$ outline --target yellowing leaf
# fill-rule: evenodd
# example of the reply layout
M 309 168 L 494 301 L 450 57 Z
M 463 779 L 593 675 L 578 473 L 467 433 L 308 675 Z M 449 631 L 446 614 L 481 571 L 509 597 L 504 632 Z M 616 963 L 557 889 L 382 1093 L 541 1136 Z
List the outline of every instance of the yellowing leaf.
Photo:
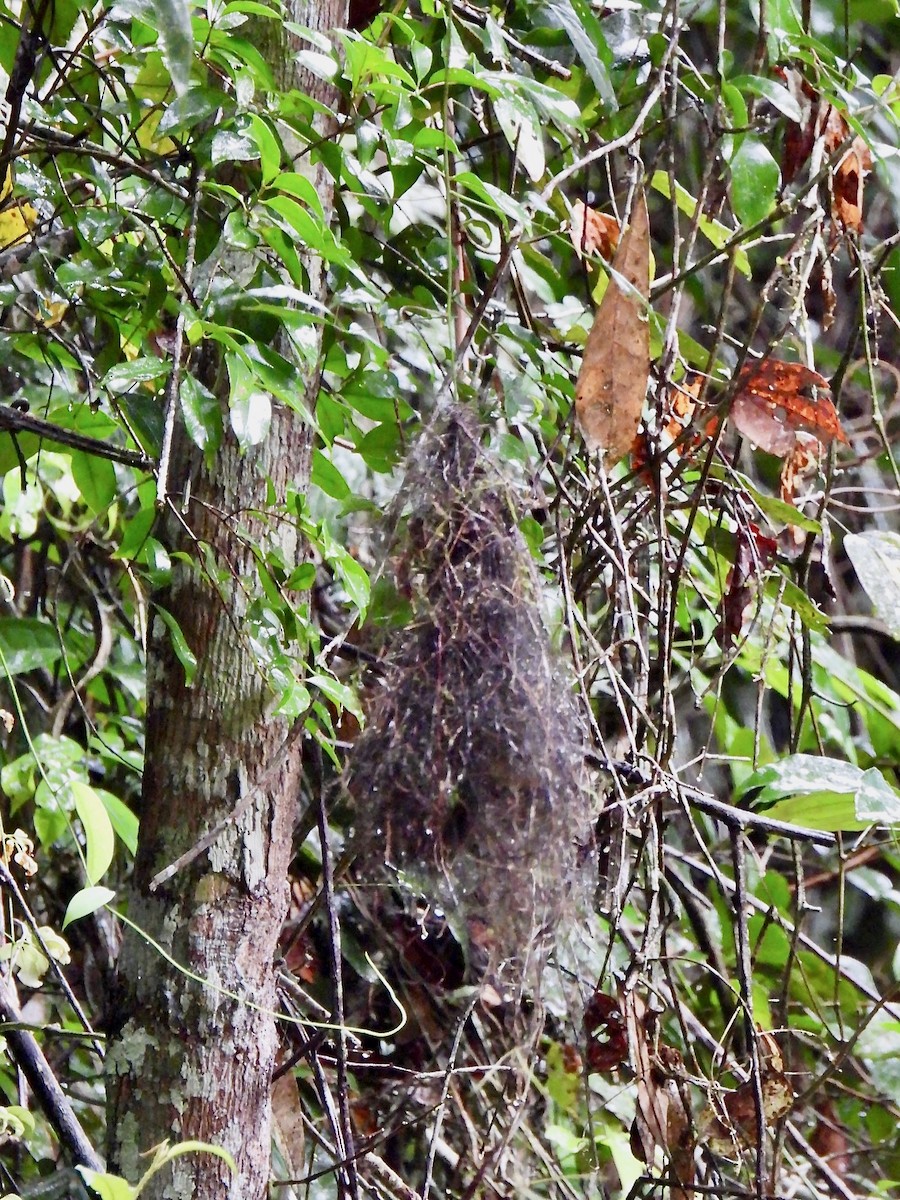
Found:
M 40 319 L 45 328 L 53 327 L 61 321 L 68 310 L 69 306 L 67 300 L 46 298 L 40 295 L 37 299 Z
M 0 187 L 0 203 L 3 207 L 0 211 L 0 251 L 25 240 L 38 220 L 38 215 L 34 207 L 26 201 L 17 200 L 12 197 L 13 181 L 11 168 L 7 167 L 3 183 Z
M 736 232 L 720 222 L 701 214 L 698 219 L 698 229 L 716 249 L 722 249 L 735 237 Z M 676 182 L 675 187 L 675 201 L 678 208 L 690 218 L 694 218 L 698 202 L 684 187 Z M 666 172 L 660 170 L 654 173 L 650 182 L 651 186 L 670 200 L 672 196 L 669 178 Z M 734 261 L 736 269 L 749 278 L 752 274 L 749 259 L 744 249 L 737 247 L 734 250 Z
M 631 224 L 621 239 L 613 264 L 611 279 L 599 307 L 586 344 L 576 387 L 576 413 L 579 426 L 589 450 L 602 452 L 609 467 L 630 451 L 639 426 L 649 374 L 649 326 L 646 307 L 650 278 L 650 243 L 648 217 L 645 199 L 642 193 L 636 197 Z

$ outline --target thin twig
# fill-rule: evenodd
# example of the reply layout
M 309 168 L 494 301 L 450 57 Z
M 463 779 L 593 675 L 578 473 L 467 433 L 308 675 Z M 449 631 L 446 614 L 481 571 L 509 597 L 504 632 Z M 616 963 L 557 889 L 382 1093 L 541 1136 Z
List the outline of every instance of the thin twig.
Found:
M 41 930 L 17 882 L 4 863 L 0 859 L 0 884 L 10 892 L 15 899 L 24 921 L 37 945 L 51 966 L 62 991 L 86 1033 L 92 1038 L 95 1052 L 102 1058 L 104 1049 L 62 969 L 46 943 Z
M 734 882 L 734 901 L 736 956 L 740 993 L 742 1004 L 746 1044 L 751 1064 L 750 1074 L 754 1106 L 756 1144 L 755 1185 L 757 1200 L 765 1200 L 765 1154 L 766 1118 L 759 1047 L 753 1018 L 752 995 L 752 971 L 746 903 L 747 894 L 746 862 L 741 832 L 733 828 L 729 830 Z
M 172 354 L 172 368 L 166 385 L 163 432 L 157 478 L 157 506 L 162 508 L 166 503 L 176 412 L 179 400 L 185 325 L 186 303 L 180 305 L 176 321 Z M 190 294 L 192 287 L 203 173 L 195 164 L 191 177 L 192 199 L 191 214 L 187 234 L 187 244 L 183 277 L 186 291 Z
M 359 1182 L 355 1157 L 353 1128 L 349 1102 L 349 1087 L 347 1065 L 347 1032 L 345 1026 L 340 922 L 334 893 L 334 865 L 329 838 L 328 819 L 323 788 L 319 789 L 318 824 L 322 865 L 322 888 L 325 901 L 329 934 L 330 970 L 330 981 L 332 989 L 332 1019 L 337 1028 L 337 1054 L 336 1073 L 337 1095 L 340 1123 L 341 1152 L 345 1159 L 344 1171 L 348 1193 L 352 1200 L 359 1200 Z
M 22 1017 L 12 996 L 9 978 L 4 972 L 0 972 L 0 1017 L 3 1023 L 0 1027 L 12 1057 L 24 1074 L 49 1122 L 76 1164 L 82 1165 L 99 1172 L 104 1170 L 102 1161 L 87 1137 L 34 1036 L 21 1027 Z
M 150 470 L 154 465 L 153 460 L 143 453 L 122 449 L 107 442 L 77 433 L 7 405 L 0 405 L 0 432 L 29 433 L 49 441 L 102 458 L 141 470 Z

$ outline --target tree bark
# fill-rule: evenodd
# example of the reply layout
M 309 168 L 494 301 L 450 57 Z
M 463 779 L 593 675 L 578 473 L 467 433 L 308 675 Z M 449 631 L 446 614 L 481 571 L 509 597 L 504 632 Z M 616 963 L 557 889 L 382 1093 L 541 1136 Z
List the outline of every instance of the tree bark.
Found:
M 217 1156 L 196 1153 L 180 1157 L 152 1180 L 143 1197 L 252 1200 L 265 1195 L 269 1177 L 271 1129 L 270 1091 L 277 1046 L 273 957 L 287 902 L 287 879 L 299 784 L 299 752 L 280 753 L 289 731 L 286 720 L 268 715 L 272 697 L 248 647 L 245 618 L 259 588 L 256 552 L 276 547 L 287 563 L 298 561 L 302 548 L 287 521 L 265 520 L 273 492 L 282 501 L 288 488 L 303 491 L 308 481 L 309 443 L 307 428 L 290 410 L 277 405 L 265 442 L 243 454 L 230 433 L 210 466 L 178 430 L 170 482 L 175 498 L 189 486 L 190 500 L 181 517 L 170 511 L 164 527 L 175 567 L 172 584 L 157 601 L 173 615 L 200 664 L 190 689 L 161 618 L 155 616 L 148 645 L 148 708 L 140 838 L 128 914 L 142 934 L 128 930 L 119 966 L 118 1021 L 107 1054 L 110 1168 L 136 1182 L 149 1163 L 140 1156 L 163 1141 L 201 1140 L 228 1149 L 236 1163 L 235 1173 Z M 261 21 L 254 34 L 282 86 L 300 87 L 326 104 L 335 101 L 329 86 L 292 68 L 289 36 L 277 21 Z M 344 0 L 291 1 L 285 18 L 325 31 L 344 22 Z M 222 822 L 228 822 L 212 846 L 152 891 L 151 879 Z M 201 556 L 211 546 L 221 580 L 212 587 Z M 208 385 L 222 371 L 213 354 L 199 367 Z M 325 292 L 322 269 L 310 263 L 311 291 Z M 297 378 L 298 393 L 313 401 L 317 380 Z M 320 176 L 320 193 L 328 211 L 331 190 Z M 227 820 L 251 791 L 236 820 Z

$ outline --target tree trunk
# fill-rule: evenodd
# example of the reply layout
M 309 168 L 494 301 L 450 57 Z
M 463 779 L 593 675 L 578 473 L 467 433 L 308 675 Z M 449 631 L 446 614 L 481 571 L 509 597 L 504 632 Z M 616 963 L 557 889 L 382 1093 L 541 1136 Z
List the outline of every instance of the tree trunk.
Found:
M 306 426 L 288 409 L 276 405 L 267 439 L 244 454 L 229 433 L 210 467 L 178 431 L 169 483 L 177 501 L 190 483 L 190 502 L 181 517 L 169 513 L 164 528 L 169 550 L 182 552 L 187 562 L 174 557 L 174 582 L 157 600 L 176 620 L 200 665 L 190 689 L 160 616 L 154 618 L 148 650 L 148 707 L 140 841 L 128 914 L 146 937 L 129 930 L 119 965 L 119 1019 L 108 1052 L 110 1168 L 136 1182 L 149 1163 L 138 1157 L 163 1141 L 201 1140 L 228 1149 L 237 1164 L 233 1177 L 225 1161 L 207 1154 L 185 1154 L 155 1177 L 142 1196 L 253 1199 L 265 1195 L 270 1169 L 270 1087 L 277 1046 L 273 957 L 287 902 L 287 881 L 299 783 L 299 752 L 279 753 L 289 732 L 287 722 L 267 715 L 272 699 L 246 643 L 245 617 L 257 591 L 256 551 L 276 547 L 290 564 L 303 552 L 288 522 L 265 519 L 273 488 L 279 501 L 290 486 L 302 492 L 308 480 L 309 446 Z M 292 70 L 289 37 L 276 21 L 261 21 L 254 35 L 282 84 L 302 88 L 327 104 L 335 99 L 327 85 Z M 343 0 L 314 4 L 293 0 L 284 16 L 308 27 L 326 30 L 344 22 Z M 252 797 L 209 848 L 151 892 L 151 879 L 231 815 L 250 790 Z M 208 580 L 201 555 L 210 546 L 222 578 L 217 591 Z M 199 368 L 209 386 L 222 371 L 213 354 Z M 317 380 L 298 378 L 297 391 L 313 400 Z M 310 263 L 311 291 L 323 292 L 323 273 Z M 323 182 L 320 191 L 328 212 L 331 191 Z

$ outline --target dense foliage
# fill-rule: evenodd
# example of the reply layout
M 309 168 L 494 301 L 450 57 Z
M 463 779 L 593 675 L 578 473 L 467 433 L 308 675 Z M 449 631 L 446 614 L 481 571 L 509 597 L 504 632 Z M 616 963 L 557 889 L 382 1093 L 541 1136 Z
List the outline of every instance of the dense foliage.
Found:
M 892 830 L 900 820 L 900 570 L 897 357 L 900 340 L 897 7 L 885 0 L 748 5 L 520 0 L 503 6 L 444 0 L 361 14 L 329 37 L 290 27 L 302 67 L 339 89 L 336 137 L 318 137 L 316 101 L 283 85 L 264 52 L 276 2 L 0 3 L 0 68 L 8 79 L 1 238 L 0 787 L 3 1033 L 33 1032 L 90 1142 L 103 1152 L 103 1031 L 114 1021 L 116 957 L 139 829 L 147 627 L 162 620 L 184 675 L 184 705 L 204 651 L 153 598 L 173 570 L 158 513 L 180 511 L 190 484 L 170 467 L 175 422 L 212 461 L 224 437 L 250 448 L 267 438 L 273 406 L 286 406 L 315 431 L 310 485 L 266 506 L 264 519 L 297 526 L 307 551 L 297 563 L 259 546 L 241 629 L 247 658 L 303 745 L 305 786 L 282 959 L 283 1072 L 275 1086 L 277 1194 L 405 1194 L 594 1196 L 602 1192 L 872 1196 L 898 1186 L 900 861 Z M 573 415 L 576 380 L 597 304 L 615 286 L 650 330 L 640 437 L 620 463 L 587 452 Z M 0 1055 L 0 1191 L 29 1196 L 72 1150 L 22 1075 L 15 1040 Z M 645 297 L 607 267 L 643 195 L 649 212 L 651 284 Z M 230 563 L 198 538 L 188 567 L 225 589 Z M 216 353 L 223 386 L 208 389 L 196 364 Z M 326 305 L 297 248 L 325 264 Z M 314 413 L 295 381 L 322 371 Z M 322 870 L 325 807 L 338 863 Z M 337 220 L 326 221 L 321 189 L 334 186 Z

